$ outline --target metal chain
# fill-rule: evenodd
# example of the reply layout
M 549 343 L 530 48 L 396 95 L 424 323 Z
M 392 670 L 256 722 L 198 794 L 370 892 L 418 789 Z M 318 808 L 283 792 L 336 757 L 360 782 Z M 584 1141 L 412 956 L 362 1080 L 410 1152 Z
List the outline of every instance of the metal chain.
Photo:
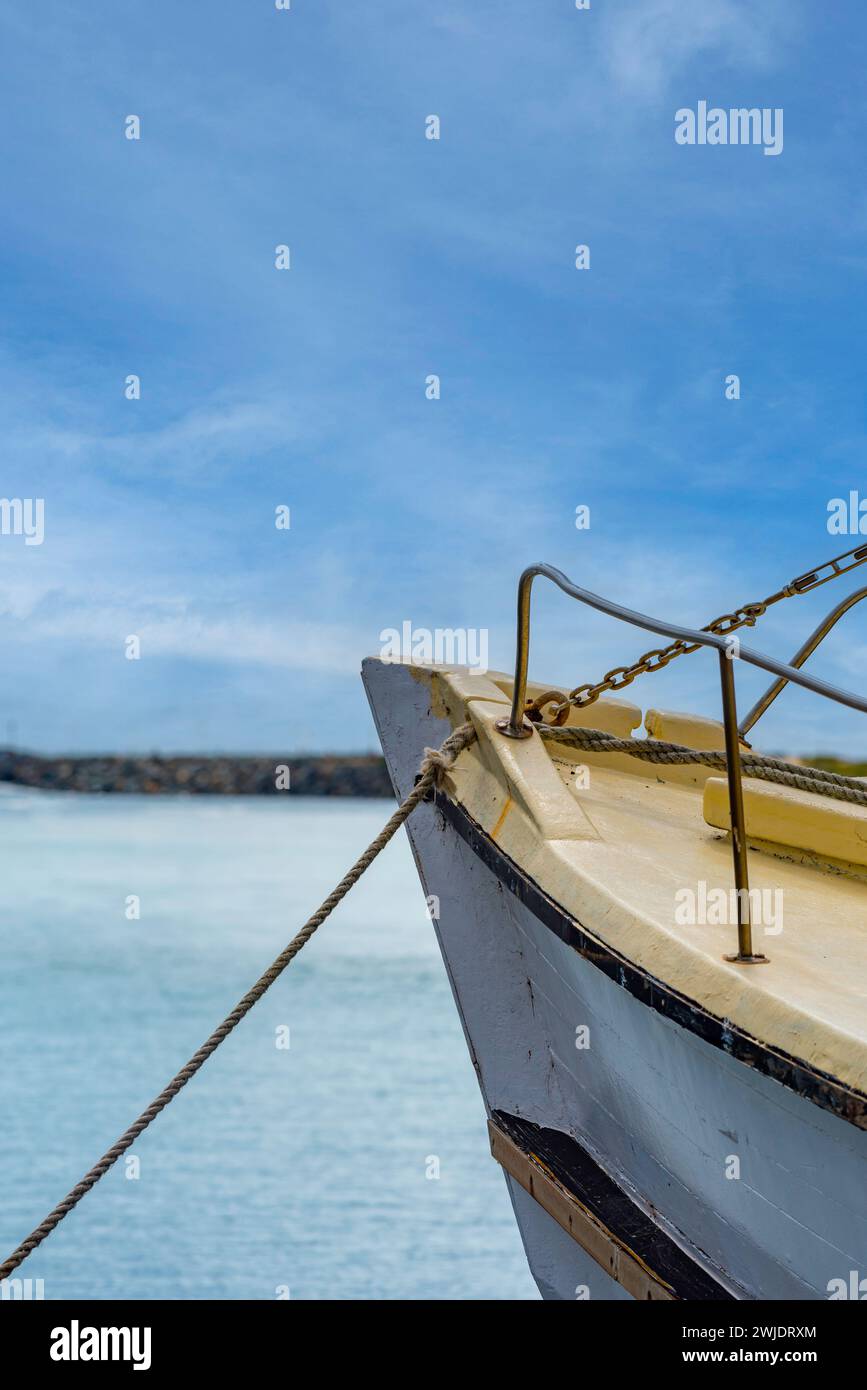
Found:
M 603 694 L 626 688 L 640 675 L 664 669 L 676 657 L 699 650 L 699 645 L 677 640 L 665 647 L 648 651 L 630 666 L 613 667 L 597 684 L 585 683 L 571 690 L 565 700 L 561 691 L 548 691 L 528 702 L 524 714 L 535 723 L 542 722 L 542 710 L 550 703 L 553 707 L 546 722 L 557 727 L 564 725 L 571 707 L 583 708 L 592 704 Z M 730 613 L 722 615 L 705 626 L 702 630 L 725 636 L 745 626 L 753 626 L 771 605 L 785 598 L 805 593 L 867 561 L 867 548 L 863 545 L 799 576 L 775 594 L 760 602 L 745 605 Z
M 566 700 L 561 702 L 559 692 L 549 692 L 528 704 L 527 715 L 533 721 L 541 721 L 541 709 L 555 695 L 557 700 L 547 722 L 556 725 L 563 725 L 571 707 L 583 708 L 595 702 L 602 694 L 623 689 L 632 683 L 637 676 L 662 670 L 676 657 L 699 650 L 698 645 L 676 640 L 666 647 L 649 650 L 630 666 L 620 666 L 613 668 L 596 684 L 585 683 L 570 691 Z M 769 605 L 765 602 L 746 605 L 729 614 L 722 615 L 705 626 L 703 630 L 724 636 L 746 626 L 753 626 Z

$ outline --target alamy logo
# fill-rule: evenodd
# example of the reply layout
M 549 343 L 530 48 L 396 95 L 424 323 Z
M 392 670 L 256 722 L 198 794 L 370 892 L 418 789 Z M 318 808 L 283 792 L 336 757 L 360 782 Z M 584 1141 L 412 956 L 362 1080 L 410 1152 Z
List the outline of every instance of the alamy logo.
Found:
M 783 108 L 709 108 L 706 101 L 700 100 L 695 111 L 690 108 L 681 108 L 675 112 L 675 141 L 682 145 L 762 145 L 766 156 L 777 156 L 783 151 Z
M 867 534 L 867 498 L 861 498 L 858 491 L 853 489 L 849 491 L 848 498 L 831 498 L 827 504 L 828 517 L 827 529 L 830 534 L 845 534 L 852 535 Z
M 0 1279 L 0 1300 L 7 1301 L 44 1301 L 44 1279 L 23 1279 L 17 1277 Z
M 834 1278 L 828 1281 L 827 1286 L 829 1301 L 844 1300 L 863 1301 L 867 1300 L 867 1279 L 859 1277 L 859 1271 L 849 1270 L 848 1280 L 841 1278 Z
M 56 1361 L 127 1361 L 133 1363 L 133 1370 L 148 1370 L 151 1365 L 151 1328 L 107 1327 L 81 1326 L 75 1318 L 68 1327 L 57 1326 L 51 1330 L 50 1358 Z
M 44 538 L 44 499 L 0 498 L 0 536 L 24 536 L 26 545 L 42 545 Z
M 385 663 L 418 662 L 466 666 L 475 674 L 485 674 L 488 669 L 488 629 L 414 629 L 411 621 L 403 621 L 401 629 L 388 628 L 380 632 L 381 658 Z
M 675 892 L 675 922 L 680 925 L 736 925 L 738 921 L 738 909 L 740 893 L 745 895 L 753 925 L 762 926 L 766 935 L 778 935 L 783 929 L 783 889 L 739 889 L 708 888 L 706 881 L 699 880 L 695 889 L 686 887 Z

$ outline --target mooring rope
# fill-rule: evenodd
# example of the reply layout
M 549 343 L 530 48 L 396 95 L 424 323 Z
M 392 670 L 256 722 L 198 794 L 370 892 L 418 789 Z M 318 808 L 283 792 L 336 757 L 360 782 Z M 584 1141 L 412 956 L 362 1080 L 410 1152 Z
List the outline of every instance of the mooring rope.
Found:
M 47 1237 L 199 1070 L 205 1062 L 278 978 L 360 878 L 416 807 L 434 787 L 440 787 L 459 753 L 476 739 L 475 729 L 469 722 L 453 731 L 438 750 L 425 749 L 415 786 L 380 832 L 318 909 L 187 1063 L 80 1181 L 0 1266 L 0 1279 L 6 1279 Z
M 654 739 L 642 740 L 616 737 L 602 730 L 590 728 L 536 724 L 541 738 L 592 752 L 621 753 L 656 764 L 700 764 L 726 772 L 726 754 L 722 751 L 693 749 L 677 744 Z M 768 756 L 741 751 L 741 764 L 743 775 L 862 805 L 867 805 L 867 782 L 809 766 L 803 766 Z
M 425 749 L 414 788 L 327 898 L 211 1035 L 144 1111 L 46 1217 L 0 1266 L 0 1280 L 5 1279 L 37 1248 L 163 1110 L 274 983 L 356 883 L 431 789 L 445 785 L 447 774 L 460 753 L 477 739 L 474 727 L 469 722 L 453 731 L 438 750 Z M 657 764 L 701 764 L 725 772 L 726 754 L 715 750 L 699 750 L 664 741 L 623 739 L 598 729 L 535 724 L 541 738 L 592 752 L 622 753 Z M 853 778 L 749 752 L 741 752 L 743 774 L 867 806 L 867 784 Z

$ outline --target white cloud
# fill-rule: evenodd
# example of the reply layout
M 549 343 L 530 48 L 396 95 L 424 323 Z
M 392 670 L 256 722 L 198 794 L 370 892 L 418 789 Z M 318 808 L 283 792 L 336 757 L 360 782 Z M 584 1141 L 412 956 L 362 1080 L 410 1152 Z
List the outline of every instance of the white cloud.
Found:
M 604 33 L 604 44 L 609 69 L 617 82 L 632 93 L 650 97 L 660 94 L 684 69 L 699 59 L 733 64 L 739 70 L 767 70 L 781 62 L 798 26 L 797 8 L 791 1 L 767 0 L 760 6 L 745 0 L 716 0 L 712 4 L 688 0 L 639 0 L 614 7 Z

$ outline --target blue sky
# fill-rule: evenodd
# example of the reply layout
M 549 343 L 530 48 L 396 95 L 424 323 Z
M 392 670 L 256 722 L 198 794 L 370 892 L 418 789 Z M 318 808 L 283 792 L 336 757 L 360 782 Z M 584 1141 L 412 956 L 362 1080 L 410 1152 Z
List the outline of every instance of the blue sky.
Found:
M 376 746 L 357 668 L 388 626 L 488 628 L 492 666 L 512 664 L 514 584 L 525 563 L 545 559 L 615 600 L 696 626 L 858 543 L 826 532 L 828 499 L 866 488 L 867 380 L 863 359 L 867 242 L 865 65 L 867 16 L 859 3 L 593 0 L 588 12 L 565 0 L 377 0 L 376 4 L 297 0 L 283 13 L 269 0 L 70 5 L 48 0 L 37 6 L 0 3 L 4 191 L 0 243 L 0 406 L 4 436 L 2 496 L 45 497 L 45 543 L 0 535 L 0 739 L 11 721 L 20 744 L 39 750 L 325 750 Z M 537 677 L 570 685 L 592 679 L 655 643 L 539 589 L 531 665 Z M 763 747 L 867 751 L 864 717 L 790 690 L 765 723 Z M 784 150 L 677 145 L 674 112 L 698 104 L 784 108 Z M 631 688 L 638 703 L 718 713 L 715 661 L 698 654 Z M 785 658 L 854 579 L 775 608 L 748 640 Z M 855 611 L 811 666 L 818 675 L 863 691 L 866 616 Z M 742 710 L 765 681 L 738 668 Z M 276 505 L 292 507 L 292 531 L 274 529 Z M 575 244 L 591 246 L 590 271 L 574 269 Z M 124 659 L 127 634 L 141 635 L 142 660 Z M 291 246 L 292 270 L 274 269 L 277 244 Z M 141 376 L 142 400 L 124 399 L 127 374 Z M 575 505 L 591 506 L 591 529 L 575 530 Z M 741 376 L 741 400 L 725 400 L 727 374 Z M 425 399 L 427 374 L 441 376 L 441 400 Z M 427 115 L 441 117 L 441 140 L 425 140 Z M 124 138 L 128 114 L 141 117 L 141 140 Z

